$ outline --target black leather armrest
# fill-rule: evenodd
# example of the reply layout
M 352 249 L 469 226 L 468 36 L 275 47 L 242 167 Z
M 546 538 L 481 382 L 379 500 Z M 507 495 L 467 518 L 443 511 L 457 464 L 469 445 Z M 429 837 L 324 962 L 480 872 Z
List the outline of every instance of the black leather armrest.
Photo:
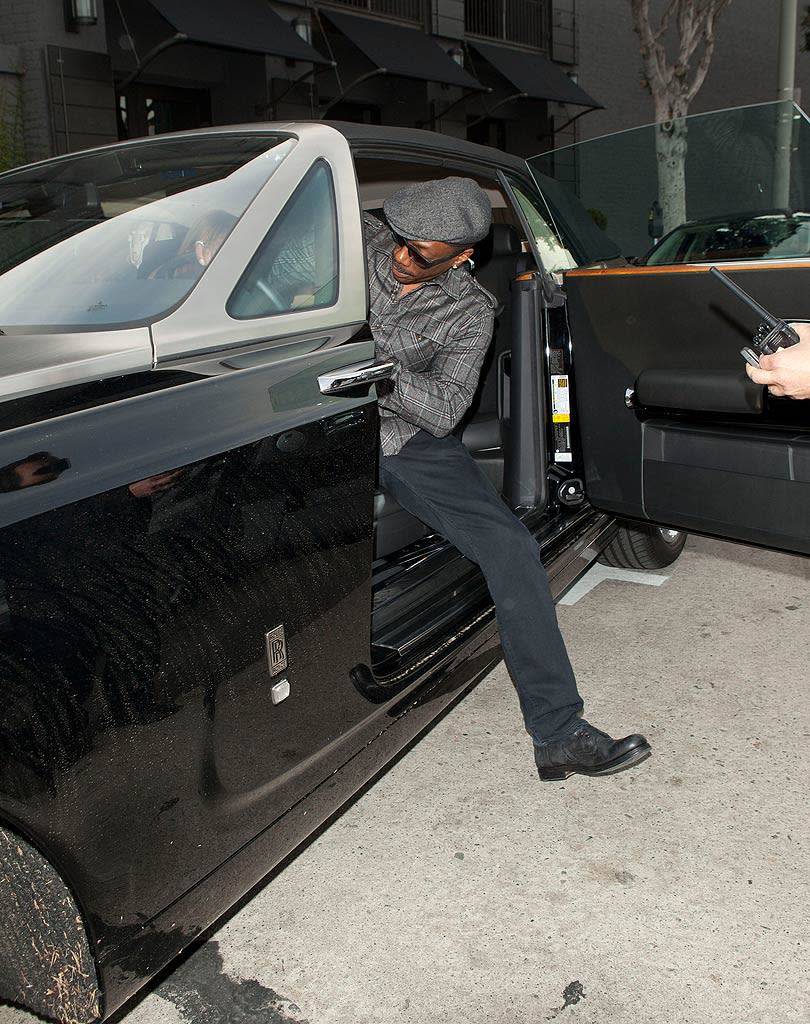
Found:
M 764 387 L 751 381 L 743 371 L 738 372 L 722 370 L 649 369 L 643 371 L 636 380 L 635 395 L 637 404 L 649 407 L 679 410 L 742 414 L 761 414 L 764 406 Z

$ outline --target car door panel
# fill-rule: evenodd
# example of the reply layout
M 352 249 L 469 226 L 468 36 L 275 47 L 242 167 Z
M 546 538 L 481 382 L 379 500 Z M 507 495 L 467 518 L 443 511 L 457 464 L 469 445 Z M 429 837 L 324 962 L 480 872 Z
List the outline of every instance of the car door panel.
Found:
M 70 464 L 56 479 L 0 494 L 4 637 L 3 654 L 7 695 L 0 788 L 3 813 L 52 853 L 108 943 L 118 929 L 152 917 L 273 821 L 351 755 L 351 731 L 373 711 L 351 683 L 350 669 L 369 659 L 371 538 L 377 413 L 373 398 L 318 397 L 318 407 L 274 411 L 269 394 L 284 381 L 279 367 L 261 367 L 201 380 L 3 433 L 0 444 L 6 466 L 34 452 L 52 452 Z M 287 631 L 289 698 L 272 706 L 264 634 L 282 623 Z M 321 363 L 334 366 L 337 353 L 329 349 L 318 359 L 288 360 L 286 377 L 316 376 Z
M 32 394 L 37 395 L 50 388 L 63 388 L 71 383 L 76 384 L 152 368 L 153 352 L 149 330 L 143 327 L 112 331 L 47 333 L 28 330 L 3 336 L 3 372 L 0 376 L 0 401 Z
M 5 466 L 33 452 L 51 449 L 71 464 L 44 490 L 34 486 L 5 493 L 0 508 L 0 525 L 171 469 L 191 464 L 244 442 L 265 438 L 272 422 L 283 432 L 324 415 L 354 408 L 359 399 L 323 395 L 317 385 L 317 374 L 373 356 L 373 343 L 361 342 L 272 362 L 268 365 L 226 372 L 211 377 L 209 365 L 204 375 L 190 365 L 166 373 L 174 385 L 147 391 L 136 399 L 72 411 L 72 403 L 61 406 L 70 416 L 47 417 L 51 424 L 58 423 L 58 434 L 39 420 L 36 405 L 48 403 L 51 413 L 61 409 L 53 396 L 26 399 L 25 414 L 36 422 L 0 431 L 0 465 Z M 0 412 L 0 422 L 16 422 L 11 402 Z M 201 408 L 211 408 L 203 431 L 199 417 Z M 363 402 L 373 402 L 373 396 L 364 396 Z
M 58 373 L 47 393 L 7 401 L 0 412 L 0 628 L 8 708 L 0 739 L 0 813 L 51 859 L 70 884 L 88 920 L 100 964 L 113 964 L 144 927 L 277 821 L 369 741 L 367 723 L 387 710 L 368 701 L 352 682 L 352 669 L 370 662 L 372 526 L 378 431 L 375 395 L 368 385 L 324 395 L 318 377 L 373 360 L 373 340 L 351 340 L 367 314 L 361 220 L 351 156 L 344 138 L 326 126 L 303 126 L 295 149 L 228 238 L 202 280 L 171 313 L 143 332 L 150 356 L 117 379 L 61 388 Z M 226 304 L 255 250 L 305 174 L 316 164 L 329 167 L 339 279 L 322 308 L 296 308 L 243 320 L 227 315 Z M 267 635 L 284 631 L 287 665 L 281 670 L 268 659 Z
M 804 473 L 806 443 L 810 437 L 810 411 L 805 404 L 773 399 L 746 383 L 739 349 L 749 342 L 756 325 L 747 310 L 711 278 L 705 265 L 671 268 L 632 268 L 571 271 L 565 276 L 577 374 L 578 401 L 589 498 L 599 508 L 660 523 L 798 551 L 810 551 L 810 498 Z M 810 315 L 809 265 L 797 263 L 725 265 L 725 271 L 767 308 L 782 317 L 802 319 Z
M 651 368 L 642 371 L 636 379 L 633 399 L 641 405 L 653 409 L 657 408 L 698 412 L 726 413 L 737 415 L 762 415 L 765 405 L 764 388 L 750 380 L 743 370 L 713 370 L 698 368 L 688 370 Z
M 803 437 L 770 437 L 754 430 L 685 426 L 652 420 L 643 426 L 643 514 L 652 521 L 668 523 L 677 515 L 678 525 L 692 530 L 730 536 L 770 546 L 810 552 L 810 434 Z

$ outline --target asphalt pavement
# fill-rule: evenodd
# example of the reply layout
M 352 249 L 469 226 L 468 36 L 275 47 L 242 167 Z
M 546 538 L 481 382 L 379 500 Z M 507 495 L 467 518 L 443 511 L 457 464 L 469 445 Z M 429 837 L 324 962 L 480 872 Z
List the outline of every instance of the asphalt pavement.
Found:
M 808 813 L 810 560 L 691 537 L 677 565 L 649 576 L 596 572 L 558 612 L 593 723 L 616 734 L 643 730 L 655 747 L 652 759 L 612 778 L 539 783 L 513 689 L 502 665 L 228 922 L 120 1019 L 122 1024 L 533 1024 L 556 1020 L 561 1024 L 806 1024 L 810 1017 L 810 821 Z M 33 1016 L 0 1006 L 0 1024 L 32 1024 Z

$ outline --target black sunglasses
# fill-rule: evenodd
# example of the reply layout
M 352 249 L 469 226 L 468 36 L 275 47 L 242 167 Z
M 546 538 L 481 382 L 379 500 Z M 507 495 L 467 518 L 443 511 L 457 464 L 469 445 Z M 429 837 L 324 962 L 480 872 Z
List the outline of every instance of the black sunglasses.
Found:
M 393 236 L 398 247 L 405 247 L 413 261 L 419 266 L 424 269 L 428 269 L 453 259 L 465 250 L 466 246 L 453 253 L 437 259 L 430 260 L 423 256 L 412 244 L 409 240 L 404 238 L 396 232 L 392 231 Z

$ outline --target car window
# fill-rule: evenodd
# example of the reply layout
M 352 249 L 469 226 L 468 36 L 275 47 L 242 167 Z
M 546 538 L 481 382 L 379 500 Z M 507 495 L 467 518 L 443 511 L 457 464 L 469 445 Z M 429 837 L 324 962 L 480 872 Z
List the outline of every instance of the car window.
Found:
M 528 160 L 540 189 L 557 218 L 557 201 L 564 196 L 589 212 L 593 221 L 581 241 L 589 262 L 604 259 L 603 245 L 595 232 L 597 224 L 615 240 L 623 257 L 640 263 L 661 264 L 706 261 L 806 258 L 810 253 L 810 119 L 793 103 L 776 102 L 695 115 L 589 140 Z M 541 179 L 545 178 L 557 190 L 553 196 Z
M 259 318 L 301 309 L 323 308 L 335 304 L 338 294 L 338 239 L 336 202 L 331 172 L 325 161 L 318 161 L 310 170 L 268 232 L 228 301 L 227 312 L 236 319 Z
M 568 270 L 576 266 L 576 261 L 569 250 L 564 246 L 552 224 L 550 215 L 547 209 L 542 209 L 539 197 L 532 198 L 527 191 L 513 180 L 509 180 L 511 187 L 525 217 L 534 240 L 539 257 L 545 270 L 552 272 Z
M 152 139 L 46 161 L 0 175 L 0 274 L 71 235 L 153 202 L 220 180 L 283 140 L 277 133 L 222 134 L 166 139 Z
M 173 139 L 170 146 L 132 147 L 132 151 L 90 155 L 61 169 L 58 181 L 51 165 L 0 178 L 0 251 L 12 265 L 0 277 L 0 328 L 23 326 L 95 327 L 152 321 L 175 307 L 196 284 L 241 216 L 296 142 L 260 136 L 228 144 L 228 140 Z M 33 201 L 38 188 L 41 192 L 41 206 Z

